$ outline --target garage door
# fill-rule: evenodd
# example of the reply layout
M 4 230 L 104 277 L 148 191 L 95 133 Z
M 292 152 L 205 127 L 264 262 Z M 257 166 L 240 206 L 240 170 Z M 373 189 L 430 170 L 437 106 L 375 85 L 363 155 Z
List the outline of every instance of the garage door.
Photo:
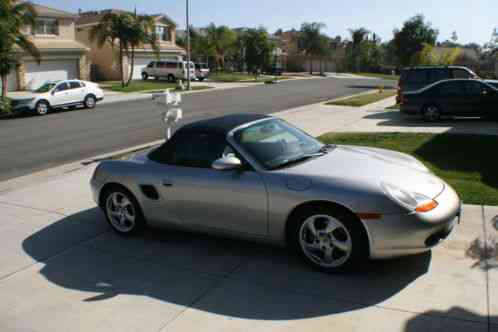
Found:
M 35 89 L 40 86 L 46 81 L 53 80 L 78 79 L 78 60 L 49 60 L 47 61 L 42 61 L 39 66 L 36 62 L 26 62 L 26 82 L 29 89 Z
M 151 58 L 135 58 L 134 70 L 133 75 L 133 79 L 141 79 L 141 73 L 142 69 L 146 67 L 152 60 Z M 130 65 L 130 69 L 131 71 L 131 67 Z
M 17 90 L 17 76 L 15 71 L 9 74 L 7 78 L 7 87 L 8 91 L 13 91 Z M 2 87 L 2 82 L 0 79 L 0 90 Z

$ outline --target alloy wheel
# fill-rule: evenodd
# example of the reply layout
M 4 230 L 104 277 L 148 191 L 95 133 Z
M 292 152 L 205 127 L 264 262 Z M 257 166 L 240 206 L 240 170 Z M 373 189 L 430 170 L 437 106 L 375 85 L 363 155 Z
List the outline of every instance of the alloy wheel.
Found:
M 299 234 L 299 242 L 304 254 L 312 261 L 319 266 L 326 268 L 338 267 L 347 262 L 352 252 L 352 239 L 350 234 L 346 227 L 338 220 L 328 215 L 313 215 L 305 220 L 300 229 Z
M 118 231 L 122 233 L 126 233 L 131 232 L 134 228 L 136 224 L 136 219 L 137 217 L 134 205 L 128 197 L 124 194 L 120 192 L 113 192 L 108 196 L 106 204 L 106 209 L 107 215 L 112 226 Z

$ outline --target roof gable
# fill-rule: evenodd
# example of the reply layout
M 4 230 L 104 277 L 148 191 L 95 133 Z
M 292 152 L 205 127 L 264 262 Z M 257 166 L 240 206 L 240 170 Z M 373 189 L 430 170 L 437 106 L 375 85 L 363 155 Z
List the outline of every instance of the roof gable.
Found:
M 45 6 L 30 2 L 28 3 L 31 3 L 34 8 L 40 17 L 44 17 L 65 18 L 69 18 L 76 19 L 78 16 L 75 14 L 57 9 Z

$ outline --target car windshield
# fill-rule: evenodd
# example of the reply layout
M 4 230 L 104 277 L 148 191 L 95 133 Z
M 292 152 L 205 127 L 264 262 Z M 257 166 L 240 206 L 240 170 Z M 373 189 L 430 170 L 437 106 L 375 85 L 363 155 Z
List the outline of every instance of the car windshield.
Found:
M 33 92 L 39 93 L 43 93 L 48 92 L 58 83 L 56 82 L 46 82 L 40 87 Z
M 261 164 L 267 169 L 271 170 L 281 168 L 291 164 L 309 159 L 322 155 L 328 151 L 328 147 L 309 135 L 279 119 L 263 121 L 239 130 L 235 132 L 234 137 L 235 141 L 255 158 Z

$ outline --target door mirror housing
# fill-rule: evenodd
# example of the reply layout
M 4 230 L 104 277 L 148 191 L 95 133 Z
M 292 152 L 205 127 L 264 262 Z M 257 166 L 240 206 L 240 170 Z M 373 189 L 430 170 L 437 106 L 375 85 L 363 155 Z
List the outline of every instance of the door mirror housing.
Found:
M 213 169 L 221 171 L 240 169 L 242 168 L 242 164 L 241 160 L 234 156 L 228 156 L 216 160 L 213 162 L 212 167 Z

